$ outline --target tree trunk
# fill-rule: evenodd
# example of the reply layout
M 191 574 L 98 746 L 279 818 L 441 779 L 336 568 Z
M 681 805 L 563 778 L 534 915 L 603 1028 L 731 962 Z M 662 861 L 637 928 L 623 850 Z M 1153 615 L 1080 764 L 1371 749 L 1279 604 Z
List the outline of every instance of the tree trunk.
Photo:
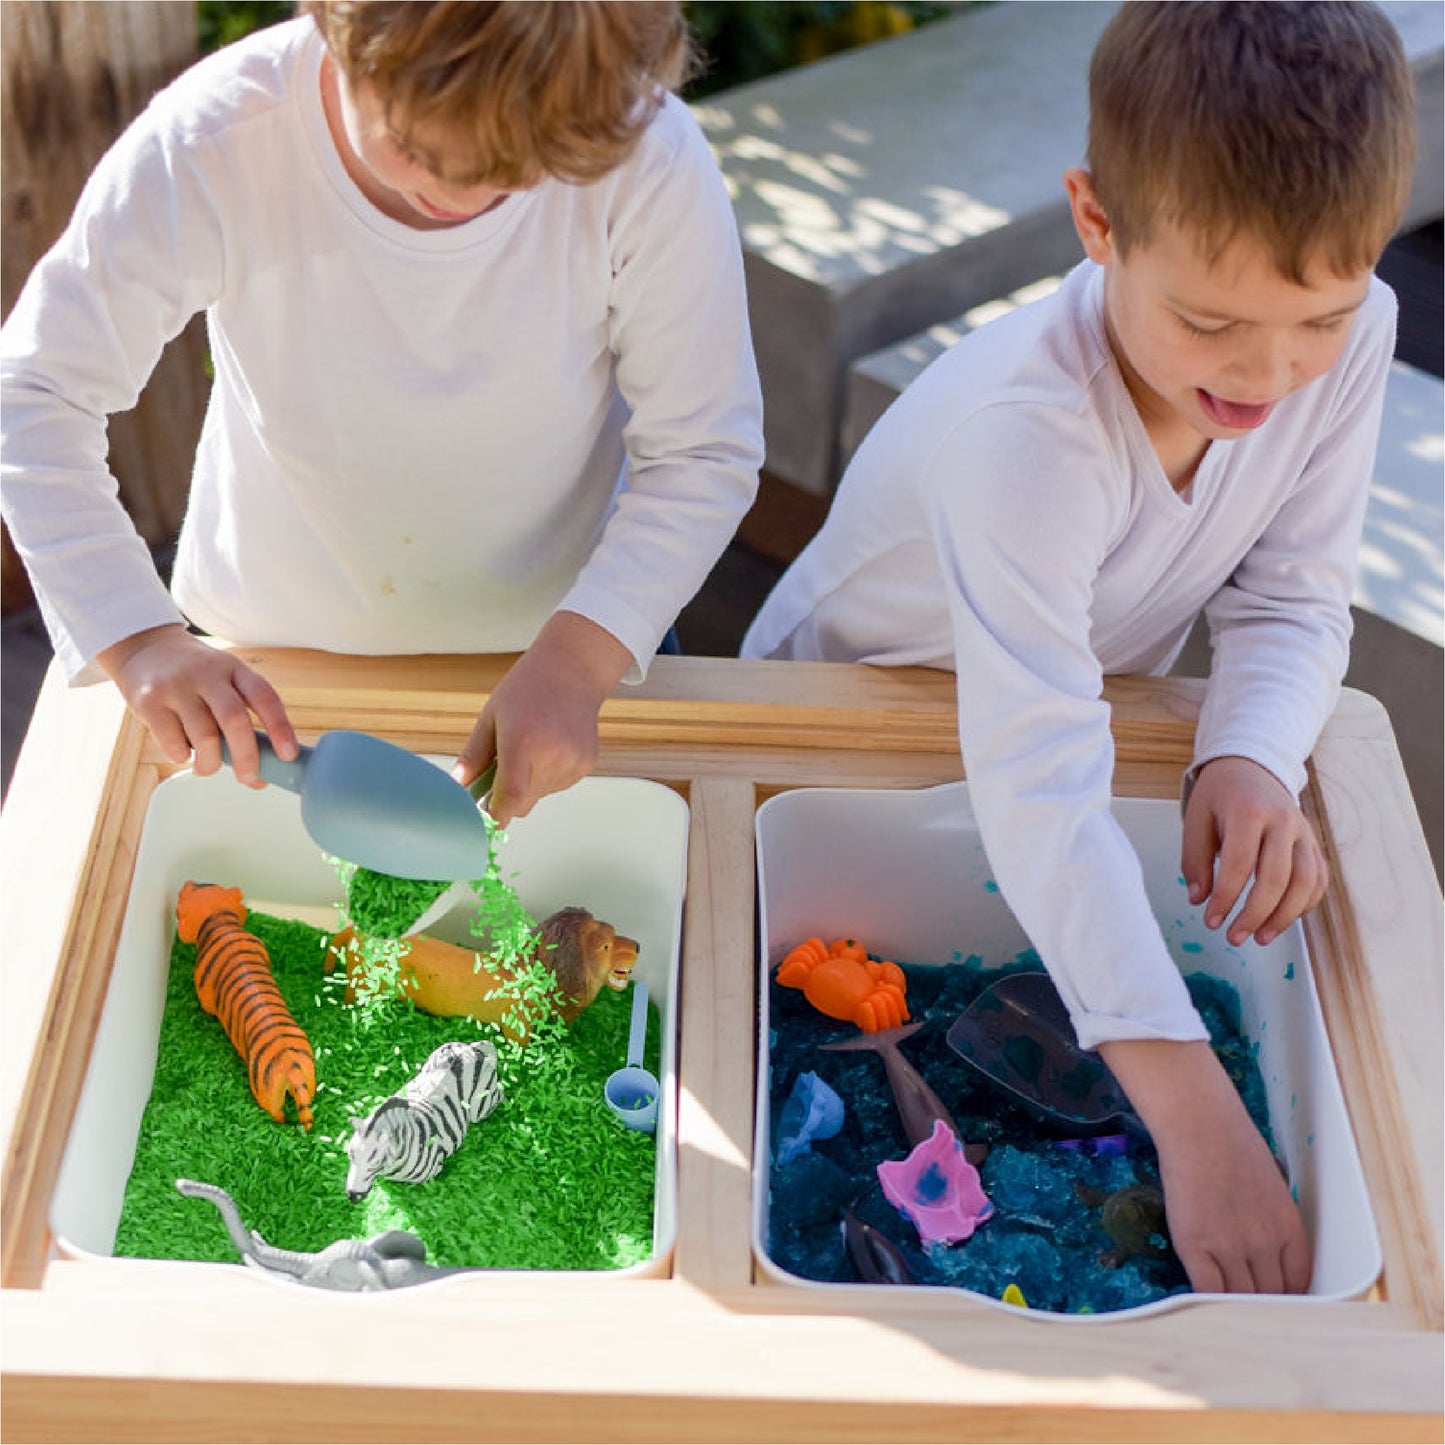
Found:
M 0 7 L 0 215 L 3 219 L 3 247 L 0 251 L 0 312 L 7 315 L 32 268 L 65 228 L 84 182 L 103 153 L 152 95 L 196 59 L 196 5 L 175 0 L 123 0 L 119 3 L 93 3 L 89 0 L 6 0 Z M 197 317 L 165 350 L 135 408 L 111 418 L 109 459 L 124 503 L 146 542 L 158 547 L 173 539 L 185 510 L 192 464 L 209 386 L 204 371 L 206 344 L 203 323 Z M 29 582 L 6 534 L 0 554 L 0 606 L 6 613 L 30 601 Z

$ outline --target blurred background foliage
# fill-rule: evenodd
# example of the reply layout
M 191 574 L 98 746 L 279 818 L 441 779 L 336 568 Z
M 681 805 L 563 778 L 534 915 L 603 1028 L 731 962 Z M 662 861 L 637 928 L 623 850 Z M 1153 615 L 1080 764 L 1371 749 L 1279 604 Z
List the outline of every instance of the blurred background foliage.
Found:
M 691 100 L 912 29 L 932 20 L 974 7 L 981 0 L 955 0 L 952 4 L 931 0 L 684 0 L 683 7 L 700 53 L 701 69 L 683 93 Z M 198 0 L 198 46 L 203 54 L 225 45 L 258 28 L 289 18 L 295 12 L 292 0 Z
M 919 25 L 975 6 L 968 3 L 923 3 L 919 0 L 811 0 L 807 3 L 761 0 L 757 3 L 735 3 L 731 0 L 686 0 L 683 7 L 703 62 L 702 71 L 683 93 L 691 100 L 912 29 Z

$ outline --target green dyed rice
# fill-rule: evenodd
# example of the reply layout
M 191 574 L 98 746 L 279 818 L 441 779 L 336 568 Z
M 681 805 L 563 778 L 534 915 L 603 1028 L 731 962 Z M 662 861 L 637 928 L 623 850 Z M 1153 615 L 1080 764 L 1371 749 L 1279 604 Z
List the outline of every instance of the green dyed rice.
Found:
M 347 913 L 353 926 L 362 934 L 385 939 L 399 939 L 450 885 L 447 881 L 402 879 L 356 866 L 345 880 Z
M 609 1270 L 638 1264 L 652 1255 L 656 1145 L 652 1136 L 624 1128 L 603 1100 L 606 1077 L 625 1059 L 631 995 L 607 990 L 569 1027 L 553 1013 L 532 1024 L 529 1044 L 512 1043 L 499 1028 L 466 1019 L 435 1018 L 392 998 L 345 1005 L 345 971 L 321 972 L 329 936 L 307 925 L 252 912 L 246 926 L 266 943 L 281 993 L 314 1047 L 318 1085 L 312 1131 L 273 1122 L 250 1096 L 244 1065 L 216 1020 L 201 1011 L 193 984 L 195 947 L 174 942 L 153 1090 L 144 1115 L 115 1244 L 117 1256 L 234 1262 L 237 1256 L 215 1208 L 177 1193 L 173 1181 L 184 1176 L 220 1185 L 234 1196 L 247 1226 L 280 1248 L 315 1251 L 340 1238 L 366 1238 L 388 1228 L 409 1230 L 427 1242 L 429 1260 L 437 1265 L 544 1270 Z M 407 1083 L 433 1049 L 450 1039 L 476 1037 L 494 1041 L 505 1094 L 499 1109 L 473 1128 L 437 1178 L 419 1186 L 379 1180 L 362 1203 L 350 1204 L 344 1189 L 350 1124 Z M 527 914 L 499 877 L 489 884 L 492 920 L 514 948 Z M 556 997 L 555 978 L 533 959 L 520 968 L 519 1001 Z M 648 1066 L 657 1072 L 660 1032 L 655 1016 L 649 1031 Z
M 445 881 L 400 879 L 333 858 L 332 862 L 346 887 L 346 915 L 358 937 L 352 941 L 349 951 L 357 1001 L 392 998 L 399 993 L 404 945 L 398 942 L 450 884 Z M 476 901 L 468 928 L 479 941 L 478 970 L 482 965 L 482 953 L 506 970 L 519 970 L 535 954 L 540 930 L 512 886 L 503 879 L 493 846 L 484 878 L 469 882 Z M 492 844 L 499 830 L 483 812 Z

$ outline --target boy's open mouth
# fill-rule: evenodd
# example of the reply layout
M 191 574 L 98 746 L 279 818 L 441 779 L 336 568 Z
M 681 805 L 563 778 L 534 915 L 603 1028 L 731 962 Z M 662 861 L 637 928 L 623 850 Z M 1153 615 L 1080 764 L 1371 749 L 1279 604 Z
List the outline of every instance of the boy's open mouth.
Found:
M 1259 427 L 1272 412 L 1274 403 L 1246 403 L 1230 401 L 1215 395 L 1201 388 L 1196 388 L 1202 409 L 1216 423 L 1229 429 L 1250 430 Z

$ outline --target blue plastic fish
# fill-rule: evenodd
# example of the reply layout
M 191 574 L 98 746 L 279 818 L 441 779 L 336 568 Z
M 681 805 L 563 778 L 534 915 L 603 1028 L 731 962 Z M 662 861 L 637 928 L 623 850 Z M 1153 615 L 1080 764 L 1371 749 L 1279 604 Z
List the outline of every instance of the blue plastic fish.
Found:
M 844 1118 L 844 1105 L 840 1096 L 815 1073 L 808 1072 L 798 1075 L 780 1116 L 776 1161 L 782 1167 L 809 1151 L 814 1140 L 832 1138 L 841 1129 Z

